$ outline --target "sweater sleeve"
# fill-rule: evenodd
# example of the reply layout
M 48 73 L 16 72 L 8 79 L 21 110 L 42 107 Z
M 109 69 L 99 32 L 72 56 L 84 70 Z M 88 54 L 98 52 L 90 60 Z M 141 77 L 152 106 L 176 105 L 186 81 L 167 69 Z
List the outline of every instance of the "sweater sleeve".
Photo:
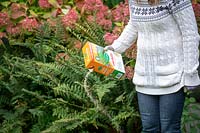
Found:
M 199 51 L 198 47 L 199 45 L 200 37 L 198 33 L 198 29 L 194 13 L 191 2 L 190 0 L 169 0 L 168 6 L 169 10 L 172 14 L 174 17 L 176 22 L 177 22 L 182 35 L 183 50 L 184 62 L 184 84 L 187 86 L 195 86 L 200 84 L 200 82 L 197 69 L 199 65 L 199 60 L 198 62 L 199 55 Z
M 125 27 L 123 31 L 119 37 L 119 38 L 114 41 L 112 45 L 112 46 L 114 50 L 115 51 L 119 53 L 122 53 L 127 49 L 136 41 L 137 37 L 138 36 L 136 23 L 131 20 L 131 10 L 129 7 L 130 14 L 130 18 L 128 23 Z M 130 5 L 129 6 L 130 8 Z

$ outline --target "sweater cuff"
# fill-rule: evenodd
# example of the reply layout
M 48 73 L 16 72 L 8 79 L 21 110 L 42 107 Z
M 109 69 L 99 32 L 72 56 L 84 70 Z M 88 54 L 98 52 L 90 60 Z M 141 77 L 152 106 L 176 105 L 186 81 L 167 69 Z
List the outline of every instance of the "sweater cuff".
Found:
M 200 81 L 199 77 L 198 72 L 194 73 L 184 73 L 184 85 L 187 86 L 196 86 L 200 85 Z
M 125 51 L 125 47 L 124 49 L 122 45 L 119 41 L 115 40 L 113 44 L 111 45 L 115 52 L 120 53 L 120 54 L 124 52 Z

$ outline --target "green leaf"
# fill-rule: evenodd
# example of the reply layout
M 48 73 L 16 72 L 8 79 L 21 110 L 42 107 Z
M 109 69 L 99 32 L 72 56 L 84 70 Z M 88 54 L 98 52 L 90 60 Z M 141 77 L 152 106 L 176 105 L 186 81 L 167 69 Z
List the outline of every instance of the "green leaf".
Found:
M 60 8 L 60 6 L 56 0 L 48 0 L 48 1 L 52 6 L 56 8 Z
M 50 18 L 51 17 L 51 13 L 49 12 L 48 12 L 44 14 L 43 17 L 45 19 Z
M 103 96 L 108 92 L 110 92 L 110 90 L 105 88 L 99 88 L 97 89 L 97 93 L 99 100 L 100 101 L 101 101 Z
M 70 9 L 66 9 L 68 8 L 65 9 L 61 9 L 61 10 L 63 14 L 67 14 L 68 13 Z
M 35 0 L 28 0 L 29 4 L 31 5 L 35 3 L 37 1 Z
M 19 0 L 11 0 L 11 2 L 17 2 Z
M 74 1 L 72 0 L 70 1 L 68 1 L 69 6 L 70 5 L 74 5 Z
M 191 128 L 191 133 L 197 133 L 197 129 L 194 127 Z
M 123 101 L 124 97 L 124 92 L 123 94 L 119 96 L 116 98 L 114 103 L 117 103 Z
M 195 98 L 191 97 L 190 99 L 189 97 L 189 101 L 192 103 L 196 102 Z
M 53 49 L 50 47 L 46 45 L 42 45 L 42 48 L 45 54 L 49 54 Z
M 200 123 L 198 123 L 197 126 L 200 130 Z
M 33 10 L 29 10 L 30 14 L 34 17 L 38 17 L 38 16 Z
M 115 25 L 121 27 L 123 26 L 123 23 L 119 22 L 115 22 Z
M 193 119 L 198 120 L 200 119 L 200 118 L 199 114 L 192 113 L 191 115 Z
M 7 8 L 10 4 L 11 2 L 4 1 L 6 2 L 1 2 L 1 5 Z

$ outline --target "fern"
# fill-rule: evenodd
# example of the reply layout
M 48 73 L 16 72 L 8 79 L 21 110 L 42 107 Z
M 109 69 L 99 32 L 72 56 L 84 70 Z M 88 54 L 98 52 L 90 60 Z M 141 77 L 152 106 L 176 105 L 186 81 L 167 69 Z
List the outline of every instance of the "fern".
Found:
M 56 120 L 55 123 L 49 129 L 61 129 L 65 127 L 66 132 L 68 129 L 69 131 L 74 130 L 77 128 L 82 128 L 82 125 L 96 121 L 97 117 L 93 117 L 90 119 L 86 119 L 85 116 L 88 112 L 84 109 L 89 106 L 93 110 L 95 110 L 92 115 L 101 117 L 105 117 L 107 120 L 107 124 L 111 122 L 112 116 L 109 112 L 113 112 L 106 107 L 102 102 L 106 93 L 110 92 L 109 89 L 116 86 L 115 81 L 111 82 L 108 77 L 102 81 L 102 78 L 91 74 L 86 82 L 88 89 L 83 89 L 83 80 L 84 74 L 80 70 L 79 61 L 71 61 L 71 60 L 64 62 L 60 62 L 59 64 L 55 63 L 44 63 L 36 61 L 32 61 L 24 59 L 16 58 L 12 61 L 19 72 L 15 72 L 15 77 L 26 77 L 38 84 L 45 86 L 54 91 L 55 97 L 61 96 L 64 99 L 59 101 L 67 107 L 70 106 L 78 109 L 73 111 L 65 110 L 58 110 L 59 106 L 57 107 L 53 107 L 53 114 L 59 118 L 62 116 L 64 118 Z M 36 93 L 23 89 L 24 92 L 32 96 L 41 101 L 44 101 L 45 99 Z M 31 65 L 35 67 L 32 71 L 28 72 L 27 70 Z M 70 123 L 74 123 L 72 124 L 67 129 L 66 127 Z M 14 64 L 14 61 L 17 59 L 19 61 Z M 37 79 L 38 75 L 40 75 L 40 80 Z M 65 71 L 69 73 L 66 76 Z M 62 76 L 61 80 L 57 79 Z M 47 84 L 52 82 L 54 84 Z M 75 114 L 71 112 L 78 112 Z M 125 116 L 124 119 L 128 119 Z M 65 119 L 69 117 L 71 119 Z M 101 126 L 101 123 L 97 124 Z M 102 115 L 97 115 L 100 113 Z M 60 111 L 60 115 L 59 112 L 57 112 Z
M 83 91 L 82 90 L 82 94 L 80 88 L 75 85 L 68 86 L 70 85 L 66 84 L 63 84 L 61 85 L 56 86 L 58 87 L 53 88 L 55 95 L 60 95 L 66 99 L 66 98 L 70 100 L 71 99 L 81 100 L 83 102 L 87 103 L 86 93 L 85 95 Z
M 21 47 L 32 51 L 31 56 L 18 56 L 4 53 L 1 58 L 2 66 L 0 66 L 1 79 L 0 83 L 5 89 L 0 89 L 1 93 L 9 97 L 8 99 L 0 98 L 1 107 L 5 108 L 7 105 L 12 112 L 9 114 L 17 114 L 10 117 L 21 123 L 16 125 L 17 128 L 22 129 L 27 132 L 57 132 L 64 133 L 101 131 L 104 132 L 112 130 L 119 131 L 121 125 L 127 121 L 128 119 L 138 117 L 137 111 L 133 106 L 133 99 L 135 93 L 132 86 L 126 82 L 120 81 L 108 76 L 106 77 L 93 72 L 88 72 L 84 65 L 83 55 L 77 51 L 70 49 L 69 48 L 70 43 L 63 39 L 62 30 L 59 28 L 55 36 L 47 26 L 44 26 L 32 41 L 28 40 L 24 43 L 12 42 L 13 47 Z M 75 34 L 80 35 L 83 41 L 92 40 L 99 44 L 104 44 L 103 35 L 103 31 L 98 27 L 89 23 L 83 23 L 83 25 L 78 25 L 74 31 Z M 12 130 L 7 128 L 10 124 L 11 127 L 15 126 L 11 121 L 7 122 L 7 117 L 5 113 L 1 114 L 5 119 L 2 120 L 2 130 Z M 55 59 L 56 55 L 61 52 L 69 56 L 67 59 Z
M 4 95 L 0 95 L 0 105 L 4 105 L 9 104 L 10 99 Z
M 103 36 L 104 36 L 104 32 L 101 28 L 101 27 L 94 23 L 88 23 L 88 22 L 84 20 L 81 22 L 83 22 L 82 24 L 78 24 L 77 22 L 76 27 L 77 28 L 72 29 L 68 27 L 65 29 L 68 31 L 75 37 L 80 41 L 83 43 L 87 42 L 85 41 L 90 41 L 97 44 L 101 45 L 105 45 L 105 42 Z
M 49 132 L 53 132 L 51 131 L 55 132 L 59 129 L 63 127 L 67 130 L 65 131 L 71 131 L 76 128 L 79 127 L 85 123 L 89 121 L 94 119 L 96 117 L 95 113 L 96 115 L 96 110 L 94 108 L 90 108 L 92 109 L 89 109 L 81 113 L 73 113 L 71 116 L 73 117 L 66 117 L 63 119 L 58 120 L 54 122 L 52 126 L 48 129 L 42 132 L 45 132 L 43 133 Z

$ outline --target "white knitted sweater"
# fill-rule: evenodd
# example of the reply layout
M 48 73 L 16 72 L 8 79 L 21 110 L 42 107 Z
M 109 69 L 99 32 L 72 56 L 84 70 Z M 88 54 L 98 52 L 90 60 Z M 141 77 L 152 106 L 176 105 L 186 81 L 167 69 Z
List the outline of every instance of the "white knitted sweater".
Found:
M 128 24 L 123 31 L 119 38 L 115 40 L 112 46 L 116 52 L 122 53 L 134 43 L 137 39 L 137 56 L 134 75 L 133 82 L 136 86 L 136 91 L 147 94 L 158 95 L 174 93 L 184 86 L 195 86 L 200 84 L 200 81 L 197 70 L 199 63 L 198 61 L 199 53 L 198 47 L 200 39 L 196 22 L 193 9 L 190 0 L 160 0 L 160 3 L 157 5 L 149 5 L 147 0 L 142 0 L 138 3 L 134 0 L 129 0 L 130 14 L 130 19 Z

